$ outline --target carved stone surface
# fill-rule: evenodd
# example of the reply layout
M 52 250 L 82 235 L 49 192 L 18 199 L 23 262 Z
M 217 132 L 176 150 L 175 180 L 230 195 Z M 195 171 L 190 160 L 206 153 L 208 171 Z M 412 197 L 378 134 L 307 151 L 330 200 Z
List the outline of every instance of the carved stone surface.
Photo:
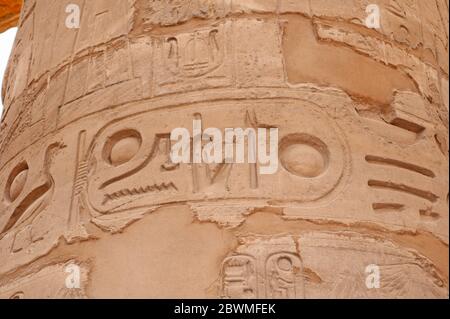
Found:
M 24 0 L 16 43 L 5 76 L 3 94 L 5 107 L 0 134 L 0 298 L 130 297 L 177 298 L 448 298 L 449 209 L 448 188 L 448 1 L 381 0 L 381 29 L 368 29 L 364 23 L 368 1 L 288 0 L 193 0 L 187 1 L 107 0 Z M 185 127 L 193 136 L 193 120 L 201 120 L 204 128 L 231 128 L 278 129 L 279 168 L 273 175 L 261 175 L 258 164 L 173 164 L 170 159 L 172 129 Z M 81 288 L 67 288 L 65 268 L 73 262 L 81 269 Z M 80 28 L 66 28 L 68 4 L 78 4 L 81 13 Z M 381 280 L 378 288 L 367 286 L 367 267 L 377 265 Z

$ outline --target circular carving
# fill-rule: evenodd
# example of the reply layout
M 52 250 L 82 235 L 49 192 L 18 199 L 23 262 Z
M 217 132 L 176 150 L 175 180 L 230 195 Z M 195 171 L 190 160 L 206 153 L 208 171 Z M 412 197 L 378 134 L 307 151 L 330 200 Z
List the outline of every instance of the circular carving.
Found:
M 189 178 L 178 181 L 177 171 L 166 167 L 171 146 L 167 134 L 172 126 L 170 121 L 176 121 L 179 127 L 190 127 L 193 119 L 198 119 L 200 104 L 188 105 L 184 108 L 174 107 L 169 114 L 164 110 L 155 110 L 133 114 L 105 125 L 96 135 L 88 155 L 93 159 L 100 159 L 90 172 L 89 190 L 88 194 L 96 210 L 103 215 L 107 215 L 170 202 L 197 200 L 199 193 L 211 190 L 211 201 L 218 199 L 224 202 L 239 200 L 244 202 L 256 200 L 266 200 L 273 204 L 292 207 L 292 214 L 303 214 L 303 208 L 311 209 L 325 206 L 342 193 L 348 183 L 352 169 L 351 154 L 346 136 L 339 122 L 326 112 L 327 108 L 303 100 L 283 98 L 279 100 L 274 99 L 269 102 L 265 100 L 223 101 L 213 102 L 214 107 L 202 109 L 201 116 L 202 120 L 208 119 L 208 126 L 216 127 L 223 132 L 230 127 L 242 126 L 266 128 L 266 137 L 271 140 L 272 134 L 267 128 L 279 128 L 276 141 L 278 160 L 276 173 L 262 176 L 263 171 L 254 166 L 249 169 L 250 175 L 235 166 L 211 166 L 193 170 Z M 142 138 L 142 144 L 136 154 L 138 142 L 133 151 L 125 152 L 130 156 L 124 159 L 115 157 L 116 151 L 123 148 L 119 144 L 113 148 L 119 140 L 128 136 L 140 140 L 139 133 Z M 177 194 L 166 193 L 166 186 L 170 186 L 177 181 Z M 115 166 L 131 158 L 135 152 L 134 158 L 120 166 Z M 270 145 L 266 145 L 266 153 L 274 148 Z M 126 196 L 134 196 L 135 200 L 126 200 Z M 139 196 L 142 190 L 151 190 Z M 224 108 L 228 116 L 222 117 Z M 146 175 L 150 178 L 149 183 L 145 182 Z M 168 107 L 173 108 L 171 102 L 167 101 Z M 268 165 L 261 163 L 260 168 Z M 153 192 L 154 189 L 163 191 Z
M 142 140 L 141 136 L 137 131 L 133 130 L 125 130 L 117 133 L 108 139 L 105 145 L 103 153 L 104 159 L 109 163 L 114 166 L 119 166 L 124 164 L 128 162 L 136 156 L 140 149 L 142 144 Z
M 290 258 L 286 257 L 280 257 L 277 262 L 278 268 L 283 271 L 291 271 L 293 267 L 293 264 Z
M 16 200 L 20 195 L 25 187 L 28 176 L 29 167 L 28 167 L 27 163 L 23 162 L 16 166 L 13 170 L 10 175 L 10 176 L 6 185 L 6 197 L 12 202 Z
M 16 299 L 24 299 L 24 293 L 22 292 L 18 292 L 16 293 L 10 297 L 11 300 Z
M 316 178 L 323 174 L 328 168 L 330 157 L 328 147 L 319 139 L 313 136 L 305 134 L 292 134 L 283 138 L 280 144 L 280 160 L 283 167 L 290 173 L 294 175 L 306 178 Z

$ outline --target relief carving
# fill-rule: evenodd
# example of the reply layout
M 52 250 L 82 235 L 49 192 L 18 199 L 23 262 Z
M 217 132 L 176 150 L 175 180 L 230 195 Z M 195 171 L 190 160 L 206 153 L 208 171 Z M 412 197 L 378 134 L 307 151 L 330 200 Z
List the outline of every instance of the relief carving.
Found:
M 74 261 L 46 266 L 32 274 L 17 278 L 15 281 L 0 284 L 0 299 L 34 299 L 38 298 L 55 299 L 87 299 L 86 291 L 88 280 L 89 268 L 87 264 L 80 264 L 80 287 L 68 287 L 66 282 L 68 275 L 67 271 Z
M 231 22 L 224 22 L 203 28 L 198 28 L 189 32 L 185 32 L 155 37 L 153 39 L 155 49 L 154 56 L 154 80 L 156 85 L 155 91 L 156 95 L 171 93 L 175 91 L 181 91 L 193 87 L 203 88 L 204 87 L 211 87 L 230 86 L 232 82 L 231 49 Z
M 54 179 L 50 171 L 51 164 L 59 149 L 63 147 L 60 143 L 56 143 L 49 146 L 45 152 L 42 168 L 34 167 L 34 171 L 30 172 L 30 169 L 26 160 L 18 164 L 11 172 L 8 178 L 5 186 L 4 197 L 6 200 L 6 205 L 4 199 L 2 206 L 6 208 L 7 213 L 3 219 L 0 235 L 2 239 L 9 233 L 16 233 L 14 242 L 12 247 L 13 252 L 17 252 L 37 241 L 42 240 L 42 235 L 34 233 L 32 225 L 38 218 L 41 213 L 47 208 L 51 201 L 53 196 L 55 184 Z
M 299 257 L 295 251 L 293 245 L 289 238 L 281 238 L 263 239 L 251 239 L 249 244 L 238 248 L 239 253 L 226 258 L 222 264 L 221 277 L 220 275 L 221 287 L 221 297 L 234 299 L 239 298 L 248 299 L 246 298 L 295 299 L 304 297 L 304 286 L 302 274 L 303 267 Z
M 448 162 L 448 1 L 386 0 L 380 2 L 381 26 L 373 29 L 365 25 L 367 1 L 289 0 L 95 0 L 70 0 L 81 10 L 80 28 L 67 28 L 64 23 L 66 1 L 24 1 L 18 31 L 2 90 L 4 109 L 0 126 L 0 298 L 87 298 L 118 297 L 260 299 L 343 298 L 448 298 L 449 191 Z M 257 149 L 276 147 L 274 174 L 264 174 L 262 161 L 238 163 L 235 150 L 242 145 L 248 158 L 252 155 L 250 131 L 267 133 L 273 130 L 278 130 L 278 140 L 259 143 Z M 231 136 L 232 155 L 227 154 L 225 138 L 219 142 L 222 159 L 213 163 L 194 160 L 219 137 L 236 128 L 247 129 L 248 137 Z M 170 156 L 175 143 L 170 134 L 177 128 L 187 131 L 188 162 L 174 162 Z M 75 289 L 66 287 L 67 265 L 80 259 L 81 286 Z M 379 288 L 367 287 L 367 266 L 377 266 L 380 272 Z
M 183 164 L 172 166 L 168 165 L 170 149 L 170 124 L 163 121 L 163 113 L 155 112 L 130 117 L 103 128 L 91 145 L 88 157 L 85 161 L 94 161 L 96 165 L 88 184 L 88 193 L 91 205 L 101 214 L 109 214 L 159 205 L 167 201 L 184 202 L 200 198 L 206 194 L 211 198 L 246 199 L 253 198 L 252 189 L 264 190 L 267 195 L 272 194 L 281 201 L 314 202 L 331 194 L 344 179 L 348 166 L 345 139 L 339 127 L 331 123 L 326 125 L 335 129 L 334 134 L 305 126 L 301 127 L 298 122 L 289 122 L 292 112 L 297 112 L 306 124 L 311 117 L 328 124 L 328 117 L 317 108 L 305 102 L 277 103 L 279 112 L 275 118 L 271 110 L 275 107 L 270 103 L 258 103 L 259 122 L 270 123 L 272 127 L 282 127 L 282 138 L 280 144 L 281 164 L 276 175 L 260 176 L 251 164 Z M 217 127 L 223 130 L 232 122 L 241 123 L 241 127 L 248 125 L 248 112 L 246 108 L 229 106 L 223 101 L 223 106 L 231 108 L 228 117 L 219 122 L 215 117 L 215 111 L 202 112 L 203 123 L 209 127 Z M 188 117 L 185 111 L 172 113 L 172 118 L 178 118 L 181 127 L 192 128 L 192 121 L 196 116 Z M 297 189 L 278 191 L 272 188 L 271 184 L 279 178 L 296 185 Z M 147 174 L 153 178 L 144 182 L 141 176 Z M 300 192 L 298 187 L 309 190 L 305 193 Z M 150 122 L 155 124 L 151 126 L 143 124 Z M 197 114 L 194 107 L 191 114 Z M 248 178 L 241 178 L 242 174 Z M 98 194 L 102 194 L 100 201 Z M 283 128 L 280 123 L 285 123 Z

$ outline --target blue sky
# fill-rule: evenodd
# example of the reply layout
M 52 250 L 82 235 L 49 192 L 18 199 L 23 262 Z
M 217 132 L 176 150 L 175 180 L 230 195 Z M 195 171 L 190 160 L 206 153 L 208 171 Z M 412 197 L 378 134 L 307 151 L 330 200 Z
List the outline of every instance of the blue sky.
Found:
M 2 86 L 3 77 L 9 57 L 15 37 L 17 30 L 17 28 L 13 28 L 3 33 L 0 33 L 0 91 Z M 0 98 L 0 114 L 2 114 L 3 108 L 3 103 Z

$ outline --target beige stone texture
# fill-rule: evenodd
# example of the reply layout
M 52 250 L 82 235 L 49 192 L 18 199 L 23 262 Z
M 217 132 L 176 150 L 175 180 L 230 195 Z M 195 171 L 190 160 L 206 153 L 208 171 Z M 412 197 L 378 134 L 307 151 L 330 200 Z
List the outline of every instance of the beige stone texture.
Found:
M 381 0 L 381 29 L 368 29 L 364 23 L 369 0 L 24 0 L 17 37 L 5 77 L 2 93 L 5 107 L 0 130 L 0 298 L 436 298 L 448 298 L 449 257 L 448 48 L 448 0 Z M 260 175 L 259 164 L 173 164 L 170 160 L 170 132 L 177 127 L 187 128 L 191 134 L 193 119 L 201 119 L 204 128 L 279 128 L 279 169 L 274 175 Z M 65 26 L 67 4 L 77 4 L 81 11 L 81 26 L 72 30 Z M 66 288 L 67 267 L 71 264 L 80 265 L 81 287 Z M 370 264 L 380 268 L 380 288 L 370 290 L 366 284 Z

